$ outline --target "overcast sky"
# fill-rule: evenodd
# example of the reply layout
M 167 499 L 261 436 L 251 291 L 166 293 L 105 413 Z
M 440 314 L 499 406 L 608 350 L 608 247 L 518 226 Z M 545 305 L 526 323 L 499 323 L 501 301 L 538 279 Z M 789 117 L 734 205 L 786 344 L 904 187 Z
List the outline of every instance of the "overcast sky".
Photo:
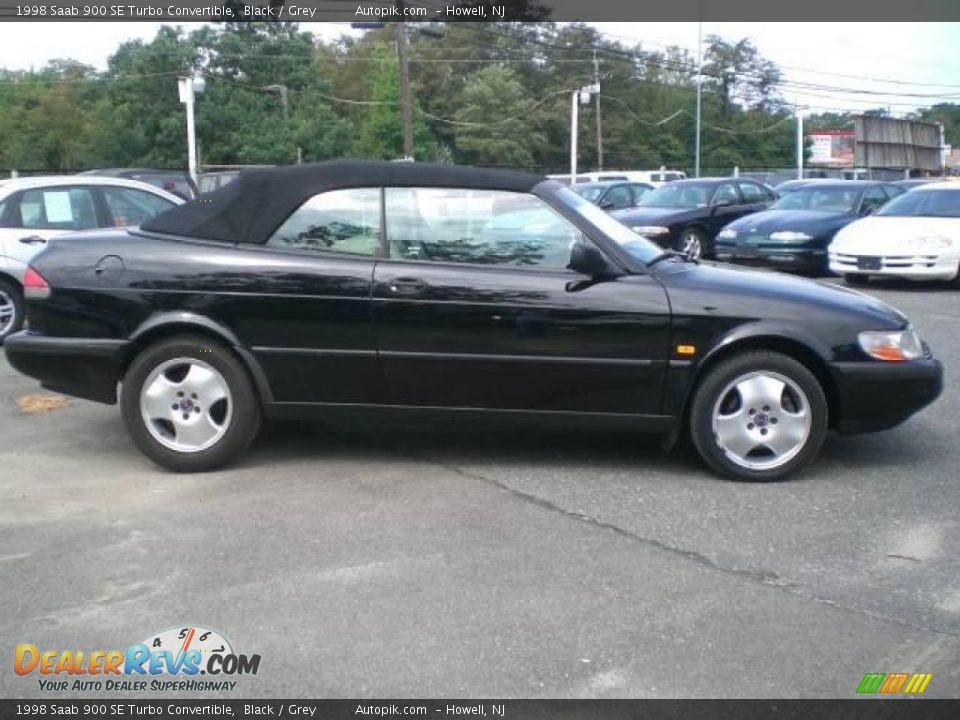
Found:
M 832 90 L 791 88 L 783 93 L 789 101 L 816 110 L 839 109 L 860 110 L 887 105 L 895 115 L 939 101 L 960 101 L 960 23 L 704 23 L 704 37 L 713 33 L 732 41 L 750 37 L 765 56 L 780 65 L 787 80 L 849 90 L 871 91 L 874 95 L 859 95 Z M 123 39 L 152 38 L 160 23 L 44 23 L 0 23 L 0 67 L 17 70 L 41 66 L 52 58 L 72 58 L 102 69 L 109 55 Z M 620 23 L 592 23 L 602 32 L 631 45 L 637 41 L 652 50 L 675 44 L 696 52 L 697 23 Z M 327 39 L 351 31 L 346 23 L 309 23 L 302 26 Z

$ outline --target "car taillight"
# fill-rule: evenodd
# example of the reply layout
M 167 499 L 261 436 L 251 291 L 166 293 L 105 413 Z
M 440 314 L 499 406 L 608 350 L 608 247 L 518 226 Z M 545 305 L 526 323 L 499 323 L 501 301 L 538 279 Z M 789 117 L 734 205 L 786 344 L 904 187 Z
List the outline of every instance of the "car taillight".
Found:
M 35 269 L 29 265 L 23 281 L 24 293 L 24 297 L 28 299 L 45 299 L 49 297 L 51 292 L 51 288 L 43 276 Z

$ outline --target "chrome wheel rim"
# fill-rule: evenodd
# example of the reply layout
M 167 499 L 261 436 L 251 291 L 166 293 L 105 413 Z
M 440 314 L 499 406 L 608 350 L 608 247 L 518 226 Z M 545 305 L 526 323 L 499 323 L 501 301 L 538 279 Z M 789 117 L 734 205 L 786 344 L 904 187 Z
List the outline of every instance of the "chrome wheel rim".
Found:
M 693 232 L 689 232 L 682 235 L 681 251 L 689 257 L 693 259 L 699 259 L 702 249 L 701 242 L 697 234 Z
M 775 372 L 759 371 L 745 374 L 730 382 L 719 396 L 713 410 L 712 425 L 716 443 L 726 457 L 740 467 L 752 470 L 768 470 L 778 468 L 789 462 L 802 451 L 810 435 L 812 423 L 812 415 L 808 399 L 797 383 L 785 376 Z
M 207 363 L 191 358 L 176 358 L 159 364 L 149 375 L 143 385 L 140 396 L 140 407 L 143 421 L 152 438 L 168 449 L 183 453 L 196 453 L 212 447 L 222 438 L 229 428 L 232 417 L 232 397 L 226 381 L 218 371 Z
M 12 328 L 15 320 L 16 312 L 16 308 L 13 297 L 4 290 L 0 290 L 0 337 L 5 336 Z

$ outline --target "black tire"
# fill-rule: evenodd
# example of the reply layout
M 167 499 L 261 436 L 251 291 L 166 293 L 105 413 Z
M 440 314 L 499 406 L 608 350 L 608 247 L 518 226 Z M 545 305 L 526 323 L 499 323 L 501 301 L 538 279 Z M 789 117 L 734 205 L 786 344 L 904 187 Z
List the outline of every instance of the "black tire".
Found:
M 122 415 L 128 432 L 137 447 L 151 460 L 163 467 L 176 472 L 203 472 L 216 469 L 234 461 L 245 452 L 258 433 L 261 421 L 261 411 L 258 395 L 246 369 L 238 357 L 228 348 L 203 336 L 195 335 L 181 335 L 160 341 L 145 348 L 134 358 L 123 379 L 121 402 Z M 193 452 L 182 452 L 165 446 L 152 435 L 141 412 L 140 399 L 144 384 L 152 372 L 165 362 L 180 358 L 195 360 L 214 368 L 226 383 L 231 397 L 230 417 L 222 436 L 212 446 Z
M 730 479 L 744 481 L 770 481 L 782 479 L 799 470 L 818 456 L 828 431 L 828 408 L 824 392 L 817 378 L 801 363 L 788 356 L 773 351 L 749 351 L 728 358 L 709 370 L 697 387 L 690 409 L 689 417 L 691 438 L 700 456 L 712 470 Z M 795 456 L 783 464 L 769 469 L 753 469 L 739 464 L 729 457 L 720 446 L 713 429 L 713 414 L 721 395 L 735 379 L 754 372 L 771 372 L 787 378 L 797 385 L 805 396 L 811 419 L 811 426 L 805 442 Z
M 870 280 L 870 276 L 861 274 L 856 274 L 848 273 L 843 276 L 844 282 L 848 285 L 856 287 L 863 287 L 868 285 Z
M 714 249 L 712 243 L 701 229 L 693 227 L 684 229 L 678 237 L 675 249 L 680 252 L 684 252 L 688 242 L 688 238 L 695 241 L 700 249 L 699 254 L 693 254 L 694 259 L 708 259 L 713 257 Z
M 13 312 L 12 323 L 7 324 L 6 327 L 2 327 L 3 323 L 0 321 L 0 346 L 2 346 L 5 338 L 21 329 L 24 321 L 24 300 L 22 291 L 18 285 L 11 281 L 0 278 L 0 300 L 2 300 L 2 305 L 6 306 L 8 302 L 12 306 Z

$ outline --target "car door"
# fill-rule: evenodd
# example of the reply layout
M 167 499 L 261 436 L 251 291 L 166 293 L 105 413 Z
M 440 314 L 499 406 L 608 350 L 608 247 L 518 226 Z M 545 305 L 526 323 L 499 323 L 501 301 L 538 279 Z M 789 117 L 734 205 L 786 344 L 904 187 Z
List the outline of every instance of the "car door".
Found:
M 860 204 L 858 213 L 862 216 L 870 215 L 874 213 L 882 207 L 887 202 L 888 198 L 881 185 L 872 185 L 865 189 Z
M 652 186 L 638 183 L 635 183 L 630 185 L 632 196 L 631 208 L 637 206 L 642 197 L 652 190 Z
M 634 276 L 597 283 L 567 269 L 571 244 L 584 236 L 579 228 L 540 198 L 528 194 L 483 190 L 423 188 L 386 188 L 385 211 L 389 257 L 376 265 L 373 292 L 373 313 L 388 402 L 399 405 L 543 411 L 651 414 L 659 412 L 667 352 L 669 311 L 664 289 L 649 276 Z
M 717 185 L 710 200 L 708 213 L 702 221 L 706 228 L 711 239 L 726 225 L 736 219 L 745 215 L 750 212 L 743 203 L 743 199 L 735 182 L 729 181 Z
M 0 217 L 0 238 L 5 256 L 17 262 L 25 264 L 45 246 L 48 240 L 60 234 L 81 230 L 94 229 L 105 224 L 102 207 L 93 186 L 79 185 L 68 185 L 24 189 L 11 195 L 3 204 L 3 213 Z
M 606 210 L 612 210 L 628 208 L 634 206 L 633 195 L 629 186 L 625 184 L 614 185 L 607 189 L 599 206 Z
M 206 266 L 195 268 L 191 281 L 201 291 L 217 295 L 211 313 L 234 331 L 244 345 L 248 346 L 262 367 L 277 402 L 288 405 L 332 403 L 374 403 L 382 399 L 370 307 L 370 290 L 375 262 L 381 251 L 381 194 L 378 188 L 333 190 L 310 197 L 261 245 L 237 245 Z
M 158 214 L 175 206 L 174 202 L 151 192 L 129 187 L 104 185 L 100 188 L 108 215 L 107 224 L 113 227 L 120 227 L 137 226 Z

